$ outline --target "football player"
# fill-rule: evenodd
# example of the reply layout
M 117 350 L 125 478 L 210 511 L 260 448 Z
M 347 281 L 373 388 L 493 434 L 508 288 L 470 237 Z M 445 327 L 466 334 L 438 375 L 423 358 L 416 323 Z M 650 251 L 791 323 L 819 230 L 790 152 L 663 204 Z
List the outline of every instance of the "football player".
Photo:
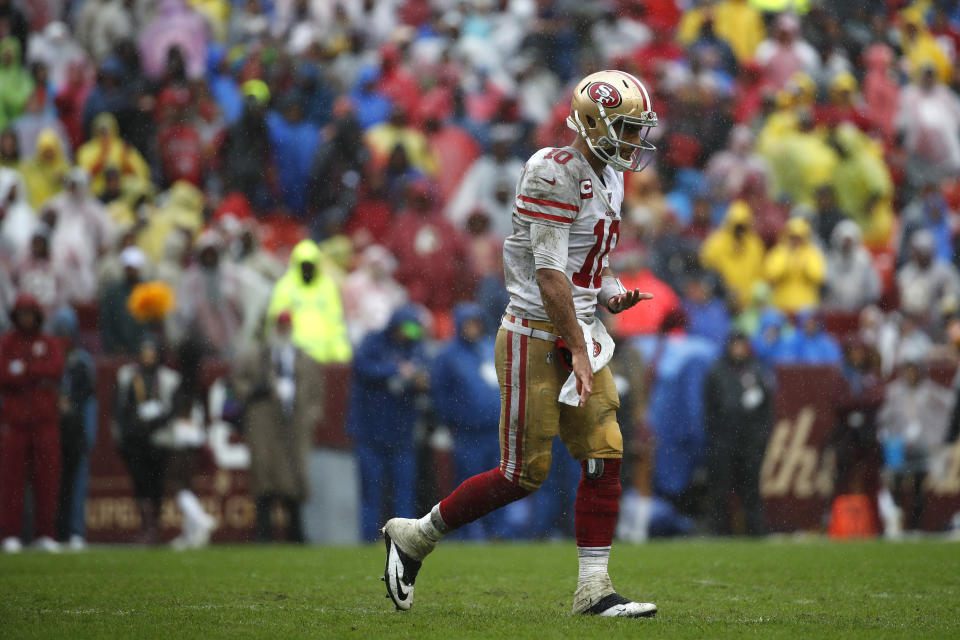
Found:
M 444 535 L 537 490 L 546 479 L 551 465 L 551 442 L 557 434 L 583 469 L 575 503 L 575 531 L 579 560 L 578 586 L 573 597 L 573 613 L 617 617 L 654 617 L 657 606 L 633 601 L 615 592 L 607 568 L 619 505 L 622 438 L 615 415 L 620 401 L 607 363 L 613 344 L 595 315 L 598 304 L 617 314 L 652 296 L 637 290 L 627 291 L 609 269 L 608 256 L 618 239 L 624 190 L 622 171 L 642 171 L 656 150 L 646 137 L 658 121 L 643 83 L 627 72 L 611 70 L 591 74 L 576 84 L 567 125 L 578 134 L 568 147 L 541 149 L 528 160 L 519 180 L 513 210 L 513 233 L 504 244 L 504 270 L 510 300 L 497 337 L 495 358 L 501 394 L 500 440 L 501 466 L 469 478 L 421 519 L 391 518 L 383 529 L 387 554 L 384 578 L 389 596 L 400 611 L 412 607 L 415 581 L 422 562 Z

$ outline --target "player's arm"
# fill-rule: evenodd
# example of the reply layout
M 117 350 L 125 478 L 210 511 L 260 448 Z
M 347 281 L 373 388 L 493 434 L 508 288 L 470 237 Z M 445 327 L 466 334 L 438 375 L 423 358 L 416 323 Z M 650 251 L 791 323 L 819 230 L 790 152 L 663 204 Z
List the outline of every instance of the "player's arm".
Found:
M 653 299 L 653 294 L 642 292 L 638 289 L 626 290 L 620 281 L 613 273 L 608 265 L 602 269 L 602 282 L 601 289 L 598 295 L 598 302 L 608 309 L 612 313 L 616 314 L 635 306 L 639 301 Z
M 569 227 L 564 225 L 533 223 L 530 231 L 531 243 L 536 269 L 536 279 L 547 316 L 571 352 L 573 371 L 577 380 L 577 389 L 580 396 L 580 406 L 584 406 L 592 392 L 592 373 L 583 333 L 577 320 L 574 302 L 570 289 L 571 284 L 565 272 L 568 248 Z

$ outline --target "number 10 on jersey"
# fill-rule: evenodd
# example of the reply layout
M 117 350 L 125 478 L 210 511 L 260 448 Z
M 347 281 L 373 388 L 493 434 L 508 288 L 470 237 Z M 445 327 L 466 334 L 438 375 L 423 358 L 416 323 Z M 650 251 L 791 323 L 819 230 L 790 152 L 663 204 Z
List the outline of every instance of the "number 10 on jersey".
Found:
M 609 221 L 609 228 L 607 228 L 607 220 L 599 219 L 594 227 L 593 232 L 596 239 L 588 254 L 582 267 L 572 277 L 573 284 L 579 287 L 600 289 L 602 281 L 602 272 L 604 259 L 615 245 L 619 235 L 619 220 Z

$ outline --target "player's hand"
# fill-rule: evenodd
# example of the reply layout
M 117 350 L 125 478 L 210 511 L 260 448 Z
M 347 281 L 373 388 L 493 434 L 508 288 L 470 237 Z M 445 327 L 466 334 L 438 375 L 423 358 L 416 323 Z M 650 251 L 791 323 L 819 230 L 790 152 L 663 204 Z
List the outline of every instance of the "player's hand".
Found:
M 593 374 L 588 355 L 585 350 L 581 352 L 576 352 L 572 354 L 572 364 L 573 372 L 576 376 L 577 390 L 580 397 L 578 406 L 582 407 L 585 406 L 592 392 Z
M 607 307 L 610 312 L 616 314 L 632 307 L 644 300 L 649 300 L 654 297 L 652 293 L 641 292 L 638 288 L 613 297 L 608 300 Z

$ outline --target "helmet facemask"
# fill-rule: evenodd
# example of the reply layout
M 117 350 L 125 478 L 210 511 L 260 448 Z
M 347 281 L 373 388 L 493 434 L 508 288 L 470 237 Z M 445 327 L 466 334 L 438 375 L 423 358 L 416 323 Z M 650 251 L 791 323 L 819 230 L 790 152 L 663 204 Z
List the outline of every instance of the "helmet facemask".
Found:
M 657 114 L 652 111 L 645 111 L 636 116 L 621 114 L 607 115 L 603 105 L 597 104 L 601 122 L 590 123 L 595 119 L 587 114 L 585 124 L 581 119 L 580 111 L 575 111 L 567 120 L 568 126 L 580 134 L 596 156 L 617 170 L 636 172 L 642 171 L 652 160 L 656 147 L 648 139 L 651 129 L 657 125 Z M 591 129 L 595 132 L 596 140 L 590 134 Z

